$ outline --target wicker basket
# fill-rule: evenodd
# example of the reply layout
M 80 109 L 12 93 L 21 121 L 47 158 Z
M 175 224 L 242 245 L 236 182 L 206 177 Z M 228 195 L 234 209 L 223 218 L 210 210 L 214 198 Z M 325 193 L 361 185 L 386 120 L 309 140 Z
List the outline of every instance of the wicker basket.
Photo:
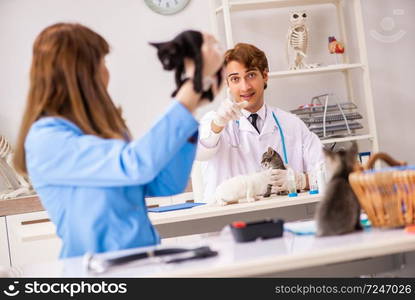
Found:
M 415 223 L 415 166 L 406 166 L 406 162 L 397 161 L 393 159 L 388 155 L 384 153 L 377 153 L 372 155 L 368 162 L 364 167 L 360 166 L 356 171 L 351 173 L 349 177 L 349 181 L 363 209 L 368 216 L 372 226 L 386 228 L 399 227 Z M 372 167 L 379 158 L 392 167 L 374 171 Z

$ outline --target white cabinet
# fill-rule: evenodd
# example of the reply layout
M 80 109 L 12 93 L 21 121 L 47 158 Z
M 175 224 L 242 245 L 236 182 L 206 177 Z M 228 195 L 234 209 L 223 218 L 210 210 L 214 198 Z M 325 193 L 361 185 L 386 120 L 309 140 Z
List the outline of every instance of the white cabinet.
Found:
M 8 243 L 7 230 L 5 217 L 0 217 L 0 267 L 9 267 L 10 265 L 10 258 L 9 254 Z
M 11 262 L 12 266 L 18 266 L 35 263 L 43 261 L 54 260 L 58 259 L 61 246 L 61 240 L 56 236 L 54 224 L 50 221 L 46 211 L 38 212 L 6 216 L 7 224 Z
M 61 241 L 56 234 L 56 230 L 55 226 L 50 220 L 46 211 L 13 215 L 0 218 L 0 266 L 10 266 L 10 261 L 12 266 L 20 266 L 45 261 L 58 259 L 61 247 Z M 146 202 L 147 206 L 160 206 L 172 204 L 172 197 L 155 197 L 153 198 L 146 198 Z M 192 193 L 183 193 L 175 197 L 174 203 L 180 202 L 184 202 L 189 199 Z
M 334 86 L 338 87 L 341 99 L 349 100 L 357 105 L 363 116 L 364 129 L 356 131 L 354 135 L 338 138 L 321 139 L 324 144 L 354 140 L 362 142 L 368 151 L 378 152 L 378 144 L 368 63 L 365 40 L 362 12 L 360 0 L 211 0 L 211 15 L 213 31 L 226 46 L 226 49 L 232 48 L 237 42 L 244 42 L 254 44 L 263 50 L 267 55 L 270 68 L 268 87 L 266 94 L 267 103 L 288 110 L 296 109 L 299 104 L 311 103 L 311 98 L 320 94 L 330 93 Z M 304 10 L 311 12 L 307 21 L 310 31 L 309 56 L 306 63 L 322 63 L 320 67 L 309 69 L 289 70 L 285 59 L 286 55 L 286 39 L 289 26 L 289 12 L 294 9 Z M 341 57 L 341 61 L 334 61 L 334 56 L 328 52 L 328 37 L 334 34 L 337 40 L 344 42 L 346 51 Z
M 55 226 L 50 220 L 46 211 L 39 212 L 11 215 L 4 217 L 0 217 L 0 267 L 9 267 L 11 263 L 13 267 L 45 261 L 58 260 L 62 242 L 56 234 L 56 230 Z M 173 196 L 165 197 L 158 197 L 146 198 L 146 204 L 148 207 L 169 205 L 186 201 L 192 199 L 193 193 L 189 192 Z
M 58 259 L 61 247 L 61 241 L 56 234 L 56 230 L 55 226 L 50 220 L 46 211 L 27 213 L 23 214 L 11 215 L 4 217 L 0 217 L 0 266 L 9 267 L 11 263 L 13 267 L 45 261 Z M 160 197 L 146 198 L 146 204 L 148 207 L 170 205 L 173 203 L 184 202 L 192 198 L 192 192 L 187 192 L 171 197 Z

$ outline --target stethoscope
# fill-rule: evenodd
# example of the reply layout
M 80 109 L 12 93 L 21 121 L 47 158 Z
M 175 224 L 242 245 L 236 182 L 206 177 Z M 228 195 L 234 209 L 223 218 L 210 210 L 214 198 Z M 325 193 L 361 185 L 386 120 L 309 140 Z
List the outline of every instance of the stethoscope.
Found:
M 272 112 L 272 115 L 277 128 L 278 128 L 280 135 L 282 144 L 283 152 L 283 157 L 285 165 L 288 165 L 287 152 L 286 150 L 285 139 L 282 128 L 277 117 L 276 116 L 274 112 Z M 236 143 L 234 144 L 230 143 L 233 148 L 239 148 L 240 144 L 239 131 L 239 120 L 237 120 L 235 121 L 236 125 L 234 128 L 234 135 Z M 236 128 L 238 129 L 238 133 L 235 129 Z

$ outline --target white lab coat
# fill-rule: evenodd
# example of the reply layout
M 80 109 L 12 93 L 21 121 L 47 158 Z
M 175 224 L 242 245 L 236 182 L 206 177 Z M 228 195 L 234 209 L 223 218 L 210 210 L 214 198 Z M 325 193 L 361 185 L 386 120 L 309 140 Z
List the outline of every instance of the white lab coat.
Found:
M 241 117 L 239 123 L 231 120 L 220 134 L 218 143 L 214 146 L 203 144 L 204 140 L 212 140 L 213 133 L 210 128 L 214 113 L 209 111 L 200 121 L 200 138 L 197 151 L 196 160 L 202 161 L 201 168 L 204 187 L 204 201 L 209 202 L 217 186 L 227 179 L 239 175 L 260 171 L 262 155 L 269 146 L 276 150 L 284 161 L 282 142 L 278 127 L 273 117 L 272 111 L 276 116 L 284 134 L 288 163 L 295 171 L 308 172 L 312 170 L 316 164 L 324 159 L 322 150 L 323 146 L 318 137 L 307 128 L 303 121 L 293 114 L 284 111 L 275 107 L 266 106 L 266 115 L 260 135 L 246 117 Z

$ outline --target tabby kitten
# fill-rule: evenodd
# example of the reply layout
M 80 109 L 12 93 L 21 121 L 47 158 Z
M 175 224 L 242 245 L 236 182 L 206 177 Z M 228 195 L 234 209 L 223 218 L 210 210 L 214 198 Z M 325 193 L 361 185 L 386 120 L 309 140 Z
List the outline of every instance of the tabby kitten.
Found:
M 323 198 L 318 205 L 316 212 L 315 218 L 317 226 L 317 236 L 327 236 L 338 235 L 347 233 L 362 229 L 360 222 L 360 204 L 349 183 L 348 179 L 349 175 L 353 170 L 358 152 L 357 145 L 355 141 L 349 150 L 341 150 L 337 152 L 333 152 L 329 150 L 324 149 L 326 164 L 330 178 L 326 186 L 326 191 Z
M 201 51 L 201 47 L 203 43 L 203 36 L 201 32 L 192 30 L 187 30 L 176 36 L 173 40 L 160 43 L 151 43 L 149 44 L 157 48 L 157 55 L 165 70 L 175 70 L 175 77 L 176 89 L 171 96 L 175 97 L 179 89 L 188 78 L 185 78 L 185 72 L 184 63 L 186 57 L 193 60 L 195 64 L 195 72 L 193 80 L 194 88 L 195 92 L 202 93 L 201 99 L 207 99 L 212 101 L 214 96 L 211 86 L 210 88 L 204 87 L 202 72 L 203 68 L 203 60 Z M 216 74 L 217 85 L 220 86 L 222 79 L 222 71 L 220 68 Z
M 286 168 L 284 164 L 280 155 L 273 148 L 269 147 L 267 151 L 263 153 L 261 162 L 261 166 L 266 169 L 281 169 L 286 170 Z M 268 184 L 266 193 L 262 196 L 265 197 L 270 197 L 272 188 L 272 184 Z M 281 194 L 282 192 L 278 193 Z

